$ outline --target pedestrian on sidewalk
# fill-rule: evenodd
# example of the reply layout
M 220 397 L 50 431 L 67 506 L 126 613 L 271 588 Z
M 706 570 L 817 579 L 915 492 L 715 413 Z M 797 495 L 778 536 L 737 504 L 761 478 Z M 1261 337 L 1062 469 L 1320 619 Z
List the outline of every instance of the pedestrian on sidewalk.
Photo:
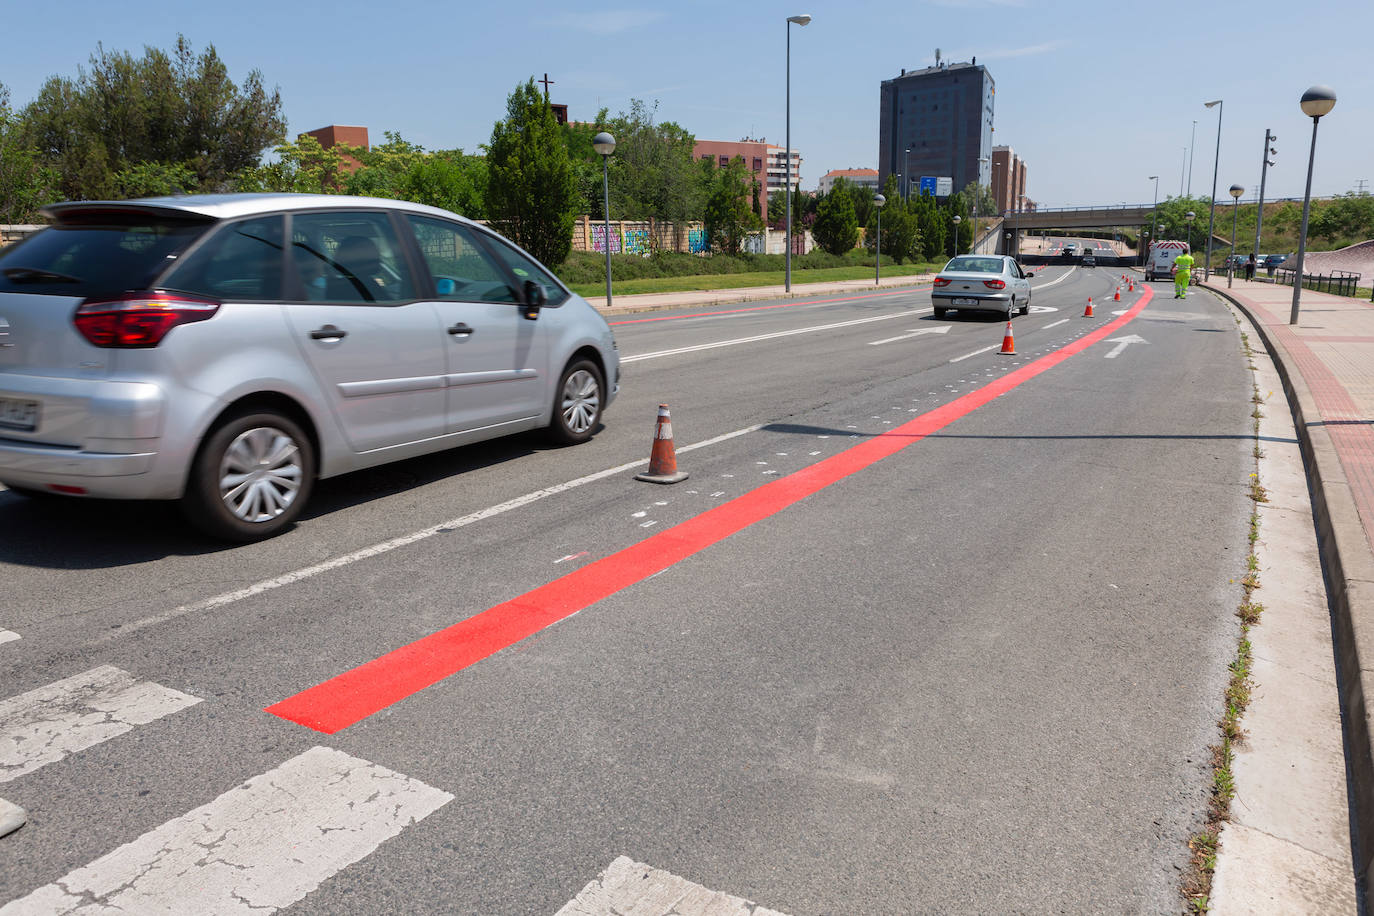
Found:
M 1248 257 L 1244 267 L 1245 273 L 1245 278 L 1248 282 L 1253 280 L 1256 268 L 1256 261 L 1255 256 L 1252 252 Z
M 1194 259 L 1186 250 L 1175 259 L 1172 269 L 1174 274 L 1175 292 L 1174 298 L 1185 298 L 1190 278 L 1190 272 L 1194 263 Z

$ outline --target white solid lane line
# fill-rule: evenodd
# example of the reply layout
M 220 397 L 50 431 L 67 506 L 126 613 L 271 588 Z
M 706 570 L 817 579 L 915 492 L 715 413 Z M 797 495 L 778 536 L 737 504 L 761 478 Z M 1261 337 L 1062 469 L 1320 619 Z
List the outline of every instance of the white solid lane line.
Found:
M 711 890 L 665 871 L 619 856 L 575 898 L 559 910 L 555 916 L 620 916 L 627 913 L 636 916 L 786 916 L 781 913 L 738 897 Z
M 19 634 L 5 629 L 0 629 L 0 644 L 20 639 L 21 638 Z
M 108 664 L 0 702 L 0 783 L 4 783 L 145 724 L 198 703 L 201 699 L 151 682 L 138 680 L 128 673 Z
M 479 511 L 360 549 L 311 566 L 302 568 L 225 593 L 124 624 L 119 630 L 111 632 L 93 641 L 97 645 L 115 641 L 131 633 L 190 614 L 201 613 L 236 602 L 421 541 L 438 534 L 450 532 L 525 506 L 548 497 L 597 481 L 643 467 L 650 459 L 644 458 L 523 495 Z M 680 454 L 703 448 L 760 430 L 763 424 L 756 424 L 675 449 Z
M 0 916 L 45 913 L 194 913 L 203 916 L 275 912 L 300 900 L 337 872 L 371 854 L 381 844 L 452 800 L 452 795 L 395 772 L 329 748 L 316 747 L 200 806 L 0 909 Z
M 740 338 L 622 357 L 621 363 L 635 362 L 756 342 L 821 331 L 831 330 L 898 318 L 909 317 L 931 311 L 931 308 L 920 308 L 890 314 L 780 331 Z

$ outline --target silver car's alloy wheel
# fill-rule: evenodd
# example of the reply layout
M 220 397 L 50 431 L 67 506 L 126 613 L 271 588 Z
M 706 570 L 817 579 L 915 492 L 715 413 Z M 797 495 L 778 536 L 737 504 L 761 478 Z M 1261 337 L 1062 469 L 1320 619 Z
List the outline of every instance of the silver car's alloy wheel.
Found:
M 589 431 L 599 414 L 600 406 L 600 393 L 598 380 L 592 373 L 580 369 L 568 375 L 563 387 L 561 402 L 561 411 L 565 425 L 570 432 L 580 435 Z
M 299 446 L 291 436 L 281 429 L 270 427 L 254 427 L 238 435 L 226 449 L 221 460 L 218 478 L 219 494 L 229 512 L 240 520 L 251 523 L 267 522 L 277 518 L 291 506 L 300 492 L 303 476 Z

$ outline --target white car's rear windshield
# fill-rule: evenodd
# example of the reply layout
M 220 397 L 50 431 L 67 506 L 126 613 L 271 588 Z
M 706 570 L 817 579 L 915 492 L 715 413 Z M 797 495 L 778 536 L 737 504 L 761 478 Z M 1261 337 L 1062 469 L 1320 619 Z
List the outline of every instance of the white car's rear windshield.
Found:
M 958 257 L 951 260 L 946 267 L 946 271 L 1001 273 L 1003 269 L 1003 261 L 998 258 Z

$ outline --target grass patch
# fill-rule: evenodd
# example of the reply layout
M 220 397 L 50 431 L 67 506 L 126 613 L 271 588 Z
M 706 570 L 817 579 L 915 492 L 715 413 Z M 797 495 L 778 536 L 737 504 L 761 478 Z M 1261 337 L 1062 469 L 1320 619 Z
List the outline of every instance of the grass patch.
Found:
M 1241 581 L 1242 598 L 1235 612 L 1241 623 L 1236 655 L 1228 667 L 1230 674 L 1224 696 L 1224 712 L 1218 723 L 1220 742 L 1211 747 L 1213 771 L 1207 818 L 1202 830 L 1189 839 L 1190 862 L 1183 876 L 1181 891 L 1190 912 L 1200 914 L 1209 912 L 1212 878 L 1215 870 L 1221 825 L 1229 819 L 1230 805 L 1235 796 L 1233 771 L 1234 747 L 1246 738 L 1240 722 L 1251 699 L 1252 648 L 1249 638 L 1251 628 L 1260 622 L 1263 606 L 1253 600 L 1253 592 L 1260 587 L 1258 558 L 1254 550 L 1259 534 L 1259 505 L 1269 500 L 1258 478 L 1258 461 L 1262 454 L 1258 444 L 1260 411 L 1257 406 L 1252 414 L 1255 443 L 1253 452 L 1257 470 L 1249 475 L 1248 489 L 1253 505 L 1249 521 L 1248 539 L 1250 548 L 1246 561 L 1247 573 Z M 1243 353 L 1249 361 L 1255 356 L 1246 334 L 1242 333 Z M 1263 404 L 1258 387 L 1252 383 L 1254 405 Z
M 644 293 L 731 289 L 785 284 L 785 270 L 766 271 L 645 278 L 622 280 L 613 280 L 613 295 L 626 295 Z M 870 263 L 867 267 L 847 267 L 793 270 L 792 283 L 797 284 L 869 279 L 875 274 Z M 886 276 L 914 276 L 936 272 L 937 268 L 926 264 L 893 265 L 882 267 L 882 274 Z M 570 289 L 582 296 L 596 296 L 605 294 L 604 272 L 600 282 L 569 283 Z

